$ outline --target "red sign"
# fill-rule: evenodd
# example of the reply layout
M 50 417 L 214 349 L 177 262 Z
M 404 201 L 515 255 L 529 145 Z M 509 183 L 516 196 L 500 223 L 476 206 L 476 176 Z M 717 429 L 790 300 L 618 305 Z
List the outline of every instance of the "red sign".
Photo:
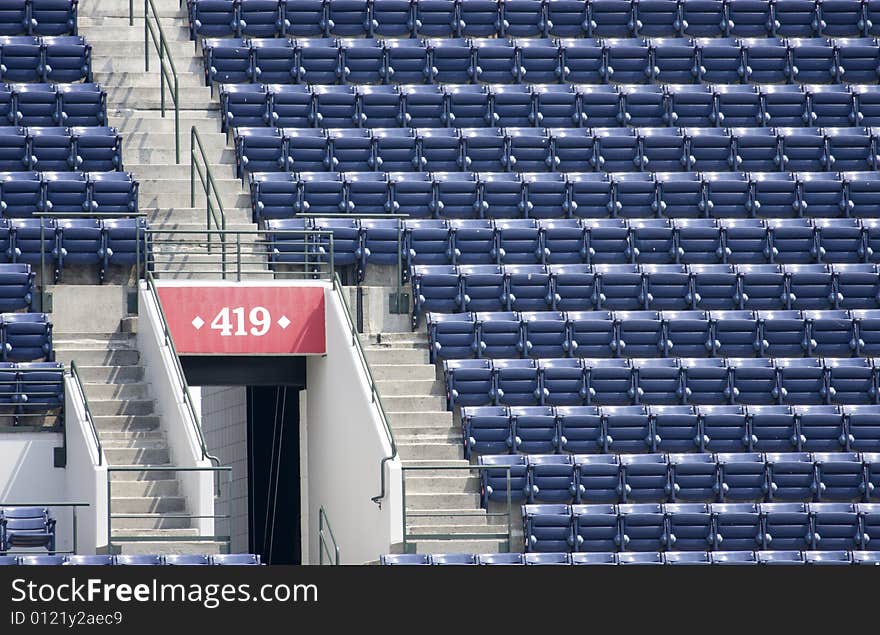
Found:
M 299 355 L 322 354 L 326 353 L 324 288 L 319 286 L 159 286 L 157 290 L 178 354 L 258 355 L 281 354 Z

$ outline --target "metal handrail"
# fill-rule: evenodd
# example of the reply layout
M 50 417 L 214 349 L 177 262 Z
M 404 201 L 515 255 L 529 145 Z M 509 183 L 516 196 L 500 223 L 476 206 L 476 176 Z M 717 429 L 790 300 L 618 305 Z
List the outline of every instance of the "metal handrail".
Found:
M 86 417 L 88 423 L 96 446 L 99 466 L 103 464 L 103 449 L 90 408 L 88 400 L 75 361 L 71 360 L 70 365 L 70 376 L 74 381 L 80 394 Z
M 149 50 L 148 43 L 150 39 L 159 56 L 160 68 L 160 102 L 161 116 L 165 118 L 165 90 L 166 82 L 173 87 L 171 95 L 174 106 L 175 134 L 175 163 L 180 165 L 180 118 L 178 73 L 160 21 L 158 12 L 152 0 L 144 0 L 144 51 L 145 71 L 149 72 Z M 133 6 L 130 5 L 130 25 L 133 25 Z M 151 16 L 154 22 L 150 21 Z
M 108 548 L 112 554 L 113 549 L 112 520 L 116 518 L 170 518 L 228 520 L 232 515 L 226 514 L 200 515 L 181 512 L 112 513 L 112 488 L 113 480 L 111 474 L 115 472 L 211 472 L 218 475 L 224 472 L 228 474 L 231 482 L 232 474 L 232 466 L 195 467 L 136 465 L 115 465 L 107 467 L 107 532 Z M 179 540 L 179 536 L 132 535 L 115 538 L 115 542 L 136 542 L 141 541 L 158 542 L 167 541 L 171 542 Z M 223 535 L 216 535 L 216 527 L 214 534 L 209 536 L 187 536 L 186 541 L 212 541 L 225 542 L 228 546 L 231 542 L 231 536 Z
M 343 305 L 346 322 L 352 338 L 352 345 L 355 349 L 359 360 L 367 378 L 371 395 L 371 401 L 375 405 L 391 448 L 391 453 L 383 458 L 380 463 L 381 488 L 380 494 L 370 499 L 381 507 L 381 501 L 386 497 L 386 483 L 385 464 L 398 456 L 397 446 L 374 379 L 360 341 L 358 333 L 351 316 L 351 310 L 343 290 L 343 286 L 339 277 L 338 273 L 334 273 L 333 288 Z
M 331 564 L 340 565 L 340 549 L 334 535 L 326 511 L 322 505 L 319 509 L 319 527 L 318 531 L 319 547 L 319 564 L 323 566 L 325 553 L 328 559 L 332 561 Z M 333 553 L 330 552 L 330 547 L 325 536 L 325 525 L 328 534 L 332 543 Z
M 202 458 L 211 462 L 215 468 L 220 468 L 220 460 L 208 451 L 207 444 L 202 430 L 201 421 L 189 390 L 187 380 L 172 338 L 166 317 L 157 291 L 152 273 L 148 271 L 145 275 L 146 287 L 156 305 L 162 325 L 165 343 L 169 347 L 175 371 L 182 386 L 184 402 L 190 413 L 190 418 L 200 446 Z M 216 486 L 217 495 L 220 495 L 219 480 Z
M 213 219 L 213 228 L 226 231 L 226 218 L 221 198 L 199 133 L 196 126 L 191 126 L 190 164 L 190 175 L 191 197 L 190 207 L 195 207 L 196 188 L 195 181 L 195 175 L 197 171 L 206 199 L 206 229 L 211 231 Z M 198 165 L 196 152 L 197 146 L 204 168 Z M 219 211 L 219 221 L 212 202 L 212 193 Z M 225 236 L 221 234 L 221 243 L 225 243 Z M 210 233 L 208 239 L 208 250 L 210 253 Z
M 511 465 L 469 465 L 459 466 L 437 465 L 422 465 L 414 466 L 408 465 L 401 468 L 403 519 L 403 542 L 404 552 L 407 552 L 408 539 L 427 539 L 431 540 L 444 539 L 454 540 L 459 539 L 495 537 L 498 533 L 489 531 L 470 534 L 452 534 L 445 536 L 441 534 L 409 534 L 407 527 L 407 516 L 425 517 L 417 512 L 407 512 L 406 503 L 406 472 L 443 471 L 459 472 L 465 470 L 469 473 L 474 470 L 480 473 L 489 470 L 504 470 L 506 478 L 506 512 L 492 512 L 486 511 L 485 516 L 489 518 L 505 517 L 507 521 L 507 539 L 508 551 L 511 550 L 513 540 L 512 535 L 513 528 L 511 518 L 512 506 Z M 449 511 L 446 515 L 464 517 L 465 515 Z

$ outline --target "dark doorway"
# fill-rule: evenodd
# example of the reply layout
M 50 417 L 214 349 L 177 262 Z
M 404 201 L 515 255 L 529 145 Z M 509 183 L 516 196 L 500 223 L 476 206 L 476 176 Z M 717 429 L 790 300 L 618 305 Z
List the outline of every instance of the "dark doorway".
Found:
M 301 565 L 300 472 L 299 413 L 299 386 L 247 386 L 247 392 L 249 473 L 248 478 L 249 543 L 250 551 L 260 555 L 265 564 Z

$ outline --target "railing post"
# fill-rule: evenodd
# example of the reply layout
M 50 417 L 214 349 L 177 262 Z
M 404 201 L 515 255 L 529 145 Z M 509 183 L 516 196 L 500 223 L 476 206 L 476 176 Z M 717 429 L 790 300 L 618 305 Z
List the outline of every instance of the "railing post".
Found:
M 165 86 L 166 82 L 164 61 L 165 59 L 165 47 L 164 34 L 161 29 L 159 32 L 159 45 L 158 49 L 159 61 L 160 89 L 160 107 L 161 117 L 165 118 Z
M 129 26 L 133 26 L 134 24 L 134 4 L 133 0 L 129 0 Z
M 149 36 L 150 32 L 148 15 L 149 9 L 149 0 L 144 0 L 144 50 L 145 68 L 145 72 L 149 72 Z
M 406 467 L 402 467 L 401 472 L 401 486 L 402 506 L 403 528 L 403 553 L 408 553 L 407 538 L 406 505 Z
M 236 236 L 236 248 L 237 276 L 237 281 L 240 282 L 241 280 L 241 273 L 242 267 L 241 258 L 242 254 L 241 249 L 241 233 L 237 231 Z
M 180 111 L 179 102 L 179 81 L 176 72 L 174 75 L 174 95 L 175 117 L 175 148 L 176 164 L 180 165 L 180 122 L 179 109 Z

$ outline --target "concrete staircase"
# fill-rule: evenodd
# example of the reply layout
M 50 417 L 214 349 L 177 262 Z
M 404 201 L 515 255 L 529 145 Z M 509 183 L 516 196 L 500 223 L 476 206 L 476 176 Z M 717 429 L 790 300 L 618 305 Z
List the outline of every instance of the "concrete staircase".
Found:
M 144 382 L 144 372 L 133 334 L 117 332 L 110 334 L 96 334 L 56 333 L 54 340 L 57 360 L 67 364 L 72 360 L 76 362 L 107 462 L 109 466 L 137 466 L 152 467 L 173 465 L 172 458 L 148 384 Z M 111 473 L 111 537 L 116 538 L 137 538 L 137 542 L 117 542 L 123 553 L 217 553 L 220 549 L 220 543 L 186 540 L 199 534 L 188 518 L 161 518 L 160 513 L 187 514 L 187 504 L 174 473 L 143 470 Z M 120 517 L 116 515 L 138 515 L 134 517 Z
M 136 2 L 134 27 L 128 24 L 128 3 L 123 0 L 88 0 L 81 3 L 79 11 L 79 31 L 92 44 L 94 78 L 107 92 L 109 125 L 116 127 L 123 136 L 124 169 L 133 173 L 140 183 L 139 207 L 146 214 L 154 233 L 155 275 L 168 278 L 219 278 L 221 266 L 218 253 L 204 254 L 205 235 L 197 232 L 206 228 L 207 212 L 204 193 L 197 175 L 195 207 L 190 204 L 190 129 L 194 126 L 198 129 L 225 212 L 227 230 L 252 231 L 257 228 L 251 221 L 249 194 L 234 174 L 234 151 L 220 131 L 219 101 L 204 84 L 202 58 L 189 39 L 185 7 L 181 9 L 177 0 L 154 0 L 178 74 L 180 105 L 180 164 L 175 164 L 174 106 L 168 88 L 165 95 L 166 115 L 161 115 L 159 58 L 150 43 L 150 72 L 144 72 L 144 36 L 143 5 Z M 242 239 L 242 278 L 266 270 L 261 246 L 254 244 L 256 236 L 244 235 Z M 160 230 L 187 230 L 187 245 L 169 242 L 170 236 Z M 227 245 L 227 263 L 234 260 L 237 247 L 233 236 Z
M 400 457 L 405 467 L 465 467 L 470 464 L 463 458 L 460 429 L 445 406 L 445 391 L 442 381 L 438 381 L 436 367 L 429 363 L 427 339 L 424 333 L 397 332 L 362 336 L 362 342 L 397 444 Z M 420 536 L 408 542 L 408 549 L 420 553 L 466 552 L 488 553 L 508 550 L 507 532 L 508 528 L 505 518 L 491 517 L 480 507 L 479 486 L 480 479 L 476 470 L 427 469 L 405 472 L 407 533 Z

